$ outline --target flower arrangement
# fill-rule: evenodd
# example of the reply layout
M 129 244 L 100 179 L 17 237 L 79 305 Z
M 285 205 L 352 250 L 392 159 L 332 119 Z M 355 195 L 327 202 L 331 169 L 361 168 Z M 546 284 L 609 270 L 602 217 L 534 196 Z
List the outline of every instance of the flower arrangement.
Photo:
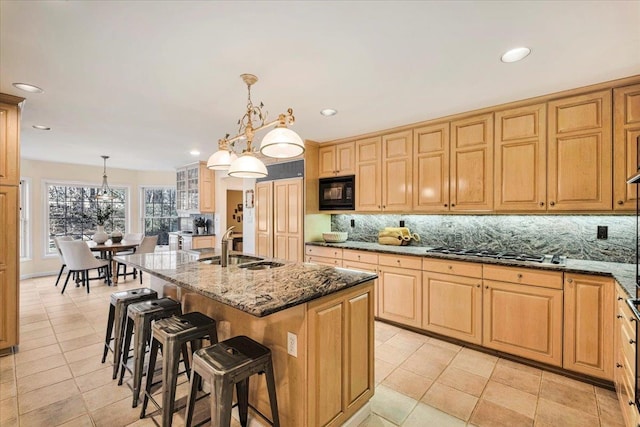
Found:
M 112 205 L 110 204 L 105 205 L 107 206 L 102 207 L 98 204 L 96 212 L 97 224 L 101 226 L 104 226 L 105 222 L 109 220 L 114 211 Z
M 206 226 L 206 222 L 204 218 L 203 217 L 199 217 L 194 220 L 195 227 L 204 227 Z

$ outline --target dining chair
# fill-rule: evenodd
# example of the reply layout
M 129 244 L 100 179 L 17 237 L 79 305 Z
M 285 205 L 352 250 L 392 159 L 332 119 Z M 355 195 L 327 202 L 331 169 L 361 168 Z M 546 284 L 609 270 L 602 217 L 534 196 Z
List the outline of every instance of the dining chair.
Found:
M 158 237 L 157 235 L 153 236 L 144 236 L 139 246 L 135 249 L 134 254 L 140 254 L 153 253 L 157 245 Z M 120 276 L 124 276 L 126 280 L 127 271 L 126 271 L 127 265 L 122 263 L 118 263 L 116 273 Z M 140 284 L 142 284 L 142 271 L 138 271 L 134 268 L 133 272 L 128 274 L 133 274 L 134 279 L 139 272 L 140 278 Z M 124 273 L 120 275 L 120 268 L 122 265 L 124 269 Z M 125 255 L 128 253 L 118 253 Z
M 137 270 L 134 269 L 131 273 L 127 273 L 127 268 L 126 264 L 118 263 L 116 270 L 116 275 L 121 277 L 125 280 L 127 275 L 133 275 L 134 279 L 136 278 L 137 274 Z M 142 242 L 144 235 L 143 233 L 125 233 L 123 239 L 126 243 L 137 242 Z M 137 252 L 137 248 L 133 248 L 132 250 L 124 251 L 118 253 L 118 255 L 130 255 Z M 120 273 L 120 267 L 123 265 L 124 273 Z
M 71 273 L 80 273 L 83 285 L 86 286 L 87 293 L 90 293 L 89 282 L 89 270 L 96 269 L 102 269 L 107 280 L 107 283 L 110 287 L 111 281 L 109 271 L 110 261 L 95 258 L 86 242 L 82 241 L 60 241 L 59 245 L 63 258 L 66 263 L 68 269 L 68 273 L 61 293 L 63 294 L 68 283 Z
M 60 249 L 59 242 L 66 241 L 71 241 L 74 239 L 70 236 L 60 236 L 58 237 L 54 237 L 53 240 L 55 245 L 62 264 L 58 275 L 55 284 L 56 288 L 57 287 L 62 274 L 65 267 L 66 267 L 66 263 Z

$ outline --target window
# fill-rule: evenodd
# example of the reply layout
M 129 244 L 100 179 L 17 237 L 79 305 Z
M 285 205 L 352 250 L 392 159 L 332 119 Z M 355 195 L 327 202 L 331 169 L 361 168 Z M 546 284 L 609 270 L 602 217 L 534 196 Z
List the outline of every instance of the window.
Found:
M 158 245 L 168 245 L 168 232 L 173 231 L 178 231 L 178 218 L 176 210 L 176 189 L 171 187 L 158 187 L 154 188 L 142 188 L 142 227 L 145 235 L 158 235 Z
M 30 214 L 29 203 L 29 192 L 30 182 L 25 179 L 20 179 L 19 196 L 19 242 L 20 260 L 27 260 L 31 258 L 30 253 L 31 249 L 29 243 L 30 239 L 29 232 L 29 218 Z
M 69 185 L 62 183 L 47 183 L 47 223 L 48 229 L 47 244 L 45 248 L 46 254 L 56 254 L 53 237 L 68 235 L 76 239 L 82 239 L 89 240 L 96 230 L 98 209 L 104 210 L 107 206 L 111 206 L 113 212 L 104 225 L 107 232 L 117 229 L 126 230 L 127 194 L 127 188 L 112 187 L 114 198 L 110 201 L 99 201 L 95 199 L 100 186 L 84 185 Z

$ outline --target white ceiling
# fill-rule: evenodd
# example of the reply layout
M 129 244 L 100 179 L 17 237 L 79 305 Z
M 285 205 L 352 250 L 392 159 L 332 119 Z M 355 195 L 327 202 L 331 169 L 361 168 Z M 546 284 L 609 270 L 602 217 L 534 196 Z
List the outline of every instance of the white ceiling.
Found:
M 247 92 L 239 74 L 254 73 L 261 79 L 251 90 L 254 103 L 264 102 L 272 118 L 292 106 L 297 120 L 293 128 L 302 138 L 323 141 L 345 137 L 640 73 L 640 1 L 305 1 L 285 2 L 263 1 L 5 1 L 0 1 L 0 92 L 27 97 L 22 124 L 22 154 L 24 158 L 97 165 L 102 165 L 101 154 L 111 155 L 108 167 L 148 170 L 169 170 L 195 160 L 188 152 L 195 148 L 201 150 L 200 160 L 206 160 L 225 133 L 236 134 L 236 122 L 244 112 Z M 498 59 L 506 49 L 523 45 L 530 47 L 533 53 L 520 63 L 504 64 Z M 13 82 L 27 82 L 44 88 L 44 94 L 23 93 L 12 86 Z M 339 110 L 338 116 L 327 118 L 318 113 L 327 106 Z M 31 128 L 38 123 L 53 128 L 47 132 Z

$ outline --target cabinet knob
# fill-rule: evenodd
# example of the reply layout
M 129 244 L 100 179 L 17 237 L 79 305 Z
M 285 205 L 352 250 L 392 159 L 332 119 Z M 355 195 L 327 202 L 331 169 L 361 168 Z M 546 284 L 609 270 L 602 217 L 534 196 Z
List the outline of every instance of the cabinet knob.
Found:
M 476 287 L 479 288 L 482 286 L 479 284 L 477 284 Z
M 377 208 L 379 209 L 382 207 L 379 205 L 377 205 Z
M 619 205 L 623 205 L 624 203 L 624 201 L 622 200 L 618 200 L 617 203 Z
M 568 283 L 573 283 L 573 279 L 570 278 L 568 279 L 567 280 Z
M 631 400 L 628 401 L 629 406 L 634 406 L 635 404 L 635 402 Z
M 383 205 L 382 208 L 385 209 L 386 207 L 386 205 Z
M 455 207 L 456 206 L 453 202 L 451 205 L 451 207 Z
M 357 255 L 358 260 L 360 260 L 360 255 Z
M 517 276 L 518 279 L 520 279 L 524 276 L 520 273 L 518 273 Z
M 616 316 L 618 319 L 622 319 L 623 317 L 623 315 L 619 314 Z
M 619 301 L 623 300 L 623 297 L 619 296 L 617 298 L 618 302 Z
M 545 203 L 543 202 L 539 202 L 539 204 L 542 208 L 543 207 Z
M 629 320 L 632 322 L 637 322 L 637 319 L 635 317 L 631 317 Z
M 618 363 L 616 363 L 616 368 L 621 368 L 624 366 L 622 364 Z
M 448 207 L 448 203 L 447 205 L 445 202 L 444 207 Z
M 486 284 L 485 289 L 489 289 L 489 286 L 487 285 Z
M 452 264 L 451 266 L 450 264 L 448 267 L 449 270 L 452 270 L 453 268 Z
M 555 206 L 555 202 L 554 201 L 550 201 L 549 204 L 551 206 Z
M 630 339 L 629 342 L 629 344 L 633 344 L 632 345 L 636 343 L 636 341 L 632 339 Z

